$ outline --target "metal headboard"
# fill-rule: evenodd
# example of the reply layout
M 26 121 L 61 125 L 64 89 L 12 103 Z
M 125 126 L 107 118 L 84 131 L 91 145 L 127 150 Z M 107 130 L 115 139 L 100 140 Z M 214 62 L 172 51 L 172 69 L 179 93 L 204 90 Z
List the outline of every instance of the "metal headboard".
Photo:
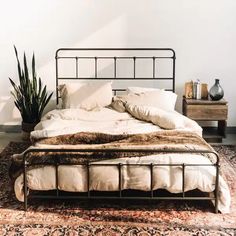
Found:
M 96 79 L 103 80 L 129 80 L 133 79 L 138 80 L 164 80 L 171 81 L 171 88 L 167 88 L 166 90 L 175 91 L 175 62 L 176 58 L 174 49 L 169 48 L 61 48 L 56 51 L 56 57 L 55 55 L 56 63 L 56 97 L 57 105 L 59 101 L 58 88 L 59 80 L 78 80 L 76 79 L 85 80 L 92 80 Z M 145 77 L 136 77 L 137 65 L 137 61 L 141 59 L 143 60 L 147 59 L 152 60 L 152 77 L 149 78 Z M 111 59 L 114 67 L 113 76 L 108 78 L 98 77 L 98 61 L 107 59 Z M 72 59 L 73 63 L 75 67 L 75 75 L 71 77 L 59 77 L 59 60 L 63 60 L 65 59 Z M 130 77 L 117 77 L 117 61 L 120 60 L 126 61 L 128 59 L 133 61 L 132 65 L 133 75 Z M 79 60 L 94 60 L 94 77 L 80 77 L 79 72 Z M 157 67 L 157 62 L 166 59 L 171 60 L 172 64 L 171 69 L 171 76 L 165 77 L 159 77 L 156 75 Z M 110 52 L 116 54 L 111 56 L 101 55 L 99 57 L 99 52 Z M 132 52 L 132 54 L 127 56 L 125 55 L 118 55 L 117 51 L 122 52 Z M 85 56 L 81 53 L 88 52 L 95 54 L 91 56 Z M 113 89 L 114 92 L 120 91 L 124 91 L 126 89 Z M 143 52 L 145 55 L 138 55 L 139 54 L 135 52 Z M 172 55 L 163 55 L 163 53 L 167 53 Z M 152 55 L 146 55 L 147 53 Z

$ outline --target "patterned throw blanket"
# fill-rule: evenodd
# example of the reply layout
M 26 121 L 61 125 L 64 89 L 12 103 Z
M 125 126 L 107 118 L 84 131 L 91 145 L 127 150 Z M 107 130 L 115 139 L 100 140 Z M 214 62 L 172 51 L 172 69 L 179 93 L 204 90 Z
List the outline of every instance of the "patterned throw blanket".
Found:
M 31 164 L 38 164 L 38 166 L 55 163 L 55 158 L 59 163 L 76 164 L 84 164 L 88 162 L 118 158 L 123 158 L 125 157 L 130 158 L 140 156 L 149 156 L 157 153 L 150 150 L 150 152 L 142 152 L 138 151 L 126 152 L 122 151 L 116 152 L 103 152 L 104 149 L 135 149 L 139 148 L 146 149 L 154 149 L 163 152 L 166 150 L 173 150 L 177 151 L 184 150 L 208 150 L 213 150 L 211 146 L 206 143 L 200 136 L 191 132 L 183 131 L 168 130 L 166 131 L 162 131 L 144 134 L 129 134 L 115 135 L 100 133 L 81 132 L 76 134 L 64 135 L 37 140 L 30 148 L 55 148 L 63 150 L 67 148 L 72 149 L 99 149 L 99 151 L 81 152 L 76 151 L 71 153 L 65 152 L 53 152 L 45 153 L 47 152 L 31 153 L 27 155 L 27 162 Z M 23 172 L 23 154 L 24 153 L 12 156 L 12 162 L 9 171 L 10 176 L 13 181 Z

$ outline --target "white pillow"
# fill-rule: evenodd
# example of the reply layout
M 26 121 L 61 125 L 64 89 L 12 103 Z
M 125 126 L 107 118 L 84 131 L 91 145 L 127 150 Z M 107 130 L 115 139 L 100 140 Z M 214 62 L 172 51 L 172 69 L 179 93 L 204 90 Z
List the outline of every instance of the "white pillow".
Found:
M 61 108 L 66 109 L 69 104 L 69 96 L 81 88 L 81 87 L 85 85 L 87 83 L 82 82 L 79 82 L 75 83 L 69 83 L 58 85 L 58 89 L 60 100 L 61 104 L 58 106 Z
M 80 108 L 90 111 L 88 110 L 93 110 L 98 108 L 107 106 L 111 104 L 112 98 L 113 93 L 112 92 L 111 81 L 107 82 L 99 82 L 77 83 L 69 83 L 58 86 L 58 87 L 62 101 L 62 108 Z
M 152 91 L 160 91 L 161 89 L 156 88 L 152 88 L 138 87 L 129 87 L 126 89 L 127 93 L 127 94 L 136 93 L 140 93 Z
M 135 94 L 132 94 L 117 96 L 114 99 L 114 101 L 120 100 L 124 103 L 138 105 L 148 106 L 160 108 L 168 111 L 172 111 L 176 108 L 175 107 L 177 96 L 177 94 L 173 93 L 173 92 L 161 90 L 156 90 L 158 91 L 153 91 Z

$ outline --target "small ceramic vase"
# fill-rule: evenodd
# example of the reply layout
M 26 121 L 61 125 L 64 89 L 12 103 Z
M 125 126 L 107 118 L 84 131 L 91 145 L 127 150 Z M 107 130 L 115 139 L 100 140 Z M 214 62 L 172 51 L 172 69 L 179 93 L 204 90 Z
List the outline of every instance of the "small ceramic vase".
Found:
M 211 99 L 216 101 L 222 99 L 224 95 L 224 92 L 220 84 L 219 83 L 219 79 L 215 79 L 215 83 L 211 88 L 209 92 L 210 97 Z

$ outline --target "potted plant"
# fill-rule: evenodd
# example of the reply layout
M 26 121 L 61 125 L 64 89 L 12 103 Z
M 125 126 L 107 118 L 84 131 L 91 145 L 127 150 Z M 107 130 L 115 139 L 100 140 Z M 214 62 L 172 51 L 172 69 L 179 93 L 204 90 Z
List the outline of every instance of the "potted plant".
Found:
M 34 128 L 41 118 L 44 109 L 48 103 L 51 98 L 53 93 L 48 95 L 46 85 L 42 86 L 41 77 L 37 78 L 35 67 L 35 57 L 33 53 L 32 60 L 32 75 L 30 79 L 30 77 L 25 52 L 23 59 L 23 66 L 22 68 L 18 57 L 18 53 L 16 47 L 14 46 L 15 53 L 17 61 L 18 74 L 19 80 L 19 86 L 9 77 L 10 82 L 14 89 L 11 93 L 14 97 L 14 102 L 17 108 L 20 112 L 22 119 L 22 131 L 24 139 L 29 139 L 30 133 Z

